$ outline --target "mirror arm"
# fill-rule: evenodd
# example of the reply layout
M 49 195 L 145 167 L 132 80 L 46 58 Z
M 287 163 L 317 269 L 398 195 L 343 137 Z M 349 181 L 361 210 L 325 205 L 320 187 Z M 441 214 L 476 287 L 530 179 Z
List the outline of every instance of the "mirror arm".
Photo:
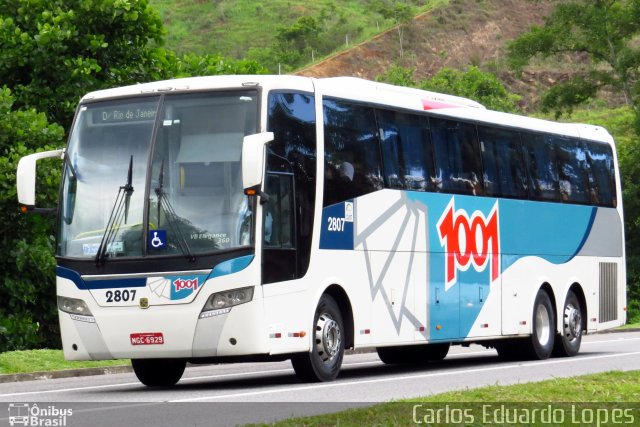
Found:
M 260 197 L 260 203 L 261 205 L 269 202 L 270 196 L 266 193 L 265 193 L 261 190 L 259 185 L 254 187 L 248 188 L 244 190 L 245 195 L 252 197 L 256 197 L 254 196 Z
M 73 179 L 77 180 L 77 173 L 69 158 L 68 153 L 67 155 L 66 149 L 64 149 L 62 155 L 62 157 L 66 165 L 68 166 L 71 173 L 73 177 Z
M 20 208 L 21 213 L 31 213 L 38 214 L 46 216 L 56 216 L 58 209 L 57 207 L 51 208 L 39 208 L 30 206 L 22 205 Z

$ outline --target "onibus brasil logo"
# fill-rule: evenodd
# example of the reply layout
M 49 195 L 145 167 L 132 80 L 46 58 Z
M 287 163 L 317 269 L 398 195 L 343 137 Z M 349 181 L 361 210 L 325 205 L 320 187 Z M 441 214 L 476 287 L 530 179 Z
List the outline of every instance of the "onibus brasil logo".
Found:
M 8 408 L 9 414 L 9 422 L 10 426 L 44 426 L 59 427 L 66 426 L 68 420 L 73 414 L 73 409 L 69 408 L 59 408 L 54 405 L 48 405 L 45 407 L 39 407 L 38 404 L 20 403 L 10 403 Z
M 500 276 L 500 248 L 498 202 L 496 201 L 487 217 L 477 209 L 470 217 L 466 211 L 461 209 L 455 210 L 453 197 L 438 222 L 437 227 L 440 242 L 445 251 L 445 291 L 454 285 L 457 280 L 457 271 L 467 271 L 471 265 L 476 271 L 481 272 L 489 266 L 491 283 Z

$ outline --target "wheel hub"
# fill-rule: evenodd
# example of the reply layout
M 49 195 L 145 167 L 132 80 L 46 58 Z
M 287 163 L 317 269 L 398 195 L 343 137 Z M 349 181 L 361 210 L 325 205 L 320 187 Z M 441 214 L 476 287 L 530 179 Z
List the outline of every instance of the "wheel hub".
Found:
M 540 305 L 537 307 L 535 319 L 536 323 L 536 332 L 537 338 L 539 343 L 543 346 L 547 344 L 551 338 L 550 316 L 547 309 L 544 305 Z
M 327 362 L 330 361 L 338 354 L 342 344 L 341 333 L 338 323 L 327 314 L 319 316 L 316 328 L 316 349 L 323 362 Z
M 565 336 L 571 340 L 577 339 L 581 336 L 582 330 L 582 324 L 581 315 L 580 311 L 571 305 L 566 305 L 564 313 L 564 332 Z

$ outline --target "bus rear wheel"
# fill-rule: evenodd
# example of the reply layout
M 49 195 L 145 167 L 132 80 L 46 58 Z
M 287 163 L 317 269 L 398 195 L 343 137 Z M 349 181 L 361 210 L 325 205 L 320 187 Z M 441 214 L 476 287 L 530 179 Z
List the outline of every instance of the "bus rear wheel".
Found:
M 174 385 L 179 381 L 183 374 L 186 366 L 186 361 L 183 359 L 132 359 L 131 361 L 134 372 L 141 383 L 150 387 L 169 387 Z
M 562 357 L 571 357 L 577 354 L 581 345 L 583 327 L 582 310 L 581 305 L 577 297 L 573 291 L 569 291 L 566 298 L 563 308 L 562 316 L 562 332 L 557 336 L 553 352 L 555 356 Z
M 552 302 L 547 292 L 542 289 L 538 291 L 534 304 L 532 323 L 532 332 L 531 336 L 523 341 L 523 356 L 528 359 L 539 360 L 543 360 L 550 357 L 554 348 L 555 328 L 555 319 Z
M 318 304 L 314 318 L 313 328 L 312 347 L 310 353 L 294 354 L 291 360 L 296 375 L 303 381 L 310 382 L 330 381 L 336 378 L 340 370 L 344 354 L 344 325 L 340 309 L 334 299 L 330 296 L 325 294 L 321 298 Z
M 526 338 L 515 338 L 499 340 L 494 345 L 500 358 L 505 361 L 524 360 L 543 360 L 550 357 L 554 349 L 555 327 L 555 317 L 551 300 L 547 292 L 541 289 L 538 292 L 535 300 L 532 321 L 532 335 Z
M 436 343 L 438 344 L 415 345 L 409 346 L 381 347 L 376 349 L 379 357 L 382 362 L 386 364 L 425 364 L 429 362 L 440 361 L 444 359 L 448 353 L 450 347 L 450 343 Z

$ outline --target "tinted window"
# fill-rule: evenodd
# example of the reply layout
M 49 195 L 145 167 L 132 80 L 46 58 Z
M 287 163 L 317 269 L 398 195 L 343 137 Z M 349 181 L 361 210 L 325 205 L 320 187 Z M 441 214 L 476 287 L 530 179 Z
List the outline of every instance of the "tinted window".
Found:
M 323 106 L 325 125 L 325 173 L 324 206 L 333 204 L 369 193 L 383 188 L 383 182 L 381 172 L 380 155 L 374 110 L 368 107 L 335 100 L 323 100 Z
M 523 147 L 525 155 L 525 163 L 528 167 L 530 181 L 530 192 L 531 198 L 538 200 L 556 201 L 560 200 L 558 185 L 558 177 L 556 155 L 552 140 L 542 135 L 522 133 L 522 137 Z
M 481 146 L 484 174 L 485 195 L 497 197 L 527 198 L 527 177 L 523 162 L 522 154 L 520 146 L 520 138 L 517 132 L 501 129 L 495 129 L 479 125 L 478 132 Z
M 590 185 L 592 202 L 597 205 L 604 206 L 615 206 L 616 202 L 616 194 L 614 170 L 613 155 L 610 146 L 589 141 L 586 145 L 586 153 L 590 169 Z
M 430 119 L 434 151 L 435 173 L 435 184 L 440 191 L 479 195 L 483 194 L 481 161 L 475 126 L 471 124 L 457 121 L 440 119 Z
M 275 254 L 265 254 L 263 261 L 265 272 L 265 282 L 283 280 L 287 274 L 286 269 L 296 269 L 296 277 L 302 277 L 306 273 L 309 264 L 316 192 L 316 131 L 315 104 L 313 95 L 295 93 L 273 93 L 269 95 L 268 116 L 268 130 L 274 132 L 274 141 L 269 144 L 268 170 L 272 171 L 293 173 L 294 177 L 296 209 L 296 237 L 297 257 L 284 267 L 280 266 L 286 256 L 282 252 Z M 267 179 L 268 186 L 273 181 Z M 278 194 L 284 194 L 281 190 Z
M 588 204 L 591 200 L 590 193 L 588 189 L 589 184 L 588 179 L 588 167 L 585 150 L 581 142 L 577 140 L 555 136 L 549 136 L 555 141 L 556 147 L 556 154 L 558 165 L 559 189 L 561 200 L 564 202 Z
M 378 111 L 378 124 L 380 128 L 380 135 L 385 178 L 388 187 L 393 188 L 412 190 L 426 190 L 431 188 L 431 180 L 433 165 L 430 137 L 427 118 L 419 116 L 390 111 Z

